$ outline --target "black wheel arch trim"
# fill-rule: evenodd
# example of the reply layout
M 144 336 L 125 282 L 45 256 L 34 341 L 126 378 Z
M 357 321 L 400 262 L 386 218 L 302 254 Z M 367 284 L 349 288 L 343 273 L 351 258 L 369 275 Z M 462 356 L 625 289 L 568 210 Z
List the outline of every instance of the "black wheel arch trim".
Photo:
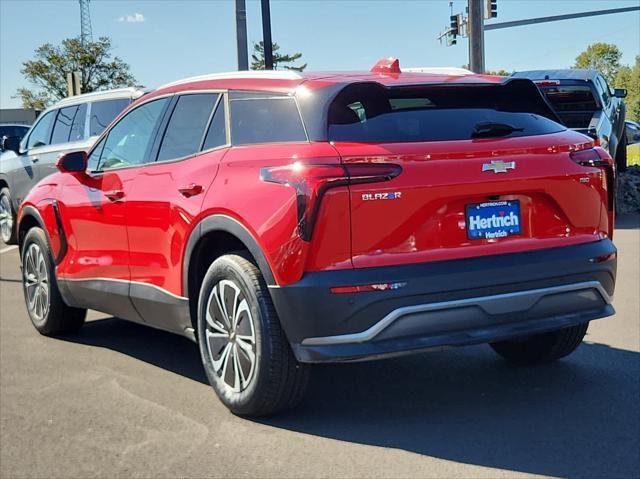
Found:
M 270 266 L 263 252 L 253 234 L 241 223 L 237 220 L 229 216 L 221 214 L 215 214 L 203 218 L 194 228 L 188 240 L 185 250 L 183 265 L 183 295 L 188 297 L 189 287 L 189 271 L 192 253 L 201 238 L 210 233 L 218 231 L 230 234 L 234 236 L 244 244 L 249 252 L 256 261 L 259 268 L 265 280 L 268 285 L 277 285 Z
M 60 239 L 60 249 L 53 262 L 57 265 L 62 261 L 67 252 L 68 246 L 66 235 L 63 229 L 59 206 L 57 200 L 52 200 L 52 206 L 56 223 L 56 225 Z M 19 224 L 17 225 L 19 234 L 18 241 L 21 252 L 22 250 L 22 237 L 20 237 L 21 227 L 26 217 L 30 217 L 33 218 L 44 232 L 50 248 L 51 248 L 51 239 L 39 211 L 34 206 L 28 205 L 23 208 Z

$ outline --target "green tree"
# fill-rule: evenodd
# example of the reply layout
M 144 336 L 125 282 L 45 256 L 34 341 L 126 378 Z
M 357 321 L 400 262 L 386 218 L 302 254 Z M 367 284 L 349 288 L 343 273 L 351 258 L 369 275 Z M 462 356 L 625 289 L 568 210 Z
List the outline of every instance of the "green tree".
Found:
M 626 118 L 635 121 L 640 121 L 640 55 L 635 57 L 635 64 L 632 66 L 625 65 L 620 68 L 613 84 L 617 88 L 623 88 L 627 89 L 628 95 L 624 100 L 626 104 Z
M 135 79 L 129 71 L 129 65 L 116 56 L 112 57 L 112 47 L 111 40 L 107 37 L 101 37 L 96 41 L 83 44 L 79 38 L 64 39 L 60 45 L 44 44 L 35 50 L 33 59 L 24 62 L 21 72 L 29 82 L 33 84 L 35 88 L 31 89 L 24 87 L 18 89 L 15 97 L 20 98 L 25 108 L 43 109 L 51 103 L 67 96 L 66 76 L 68 72 L 78 71 L 81 75 L 81 92 L 86 93 L 95 91 L 135 85 Z
M 510 74 L 513 73 L 503 69 L 498 69 L 500 70 L 488 70 L 484 73 L 486 74 L 489 75 L 506 76 L 512 75 Z
M 302 53 L 285 54 L 277 53 L 280 49 L 279 45 L 276 42 L 272 43 L 273 59 L 273 67 L 276 71 L 280 65 L 286 70 L 290 70 L 302 72 L 307 67 L 306 63 L 298 66 L 288 65 L 297 61 L 302 57 Z M 265 70 L 264 43 L 265 42 L 261 41 L 254 44 L 254 51 L 252 54 L 251 70 Z
M 574 68 L 594 69 L 598 71 L 605 77 L 609 84 L 613 84 L 620 67 L 620 60 L 622 53 L 616 45 L 604 43 L 595 43 L 588 46 L 586 50 L 578 55 L 575 61 Z

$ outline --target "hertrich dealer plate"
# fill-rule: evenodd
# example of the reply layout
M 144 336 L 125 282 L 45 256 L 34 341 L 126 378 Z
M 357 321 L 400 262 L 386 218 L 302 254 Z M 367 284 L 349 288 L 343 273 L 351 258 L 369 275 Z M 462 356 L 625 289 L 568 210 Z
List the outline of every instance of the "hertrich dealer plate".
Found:
M 502 201 L 471 204 L 466 205 L 466 223 L 467 235 L 469 239 L 488 239 L 501 238 L 521 234 L 521 225 L 520 202 L 515 201 Z

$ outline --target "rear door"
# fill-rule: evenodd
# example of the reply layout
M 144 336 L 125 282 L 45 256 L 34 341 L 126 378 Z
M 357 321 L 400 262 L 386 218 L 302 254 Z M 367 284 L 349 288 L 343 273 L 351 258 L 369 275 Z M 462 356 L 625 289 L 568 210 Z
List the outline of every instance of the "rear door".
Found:
M 218 170 L 219 163 L 227 150 L 228 140 L 224 95 L 218 91 L 176 95 L 158 132 L 147 163 L 135 178 L 131 194 L 127 198 L 127 227 L 129 239 L 131 282 L 131 298 L 136 308 L 146 321 L 158 327 L 179 332 L 191 326 L 182 288 L 182 264 L 186 243 L 202 206 L 203 200 Z
M 450 87 L 437 89 L 378 91 L 354 90 L 338 97 L 331 110 L 329 136 L 345 163 L 390 163 L 400 165 L 403 173 L 389 181 L 350 186 L 351 204 L 352 258 L 355 267 L 367 267 L 450 259 L 550 247 L 596 240 L 602 205 L 602 179 L 599 170 L 587 172 L 569 158 L 569 149 L 587 140 L 539 114 L 517 111 L 518 101 L 497 88 Z

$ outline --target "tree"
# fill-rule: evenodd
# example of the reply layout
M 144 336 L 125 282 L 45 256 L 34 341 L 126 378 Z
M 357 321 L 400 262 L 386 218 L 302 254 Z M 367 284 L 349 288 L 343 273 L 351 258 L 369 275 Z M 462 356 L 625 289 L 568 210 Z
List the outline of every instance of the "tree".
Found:
M 600 72 L 606 79 L 609 84 L 613 83 L 620 67 L 620 60 L 622 53 L 616 45 L 604 43 L 595 43 L 588 46 L 586 50 L 578 55 L 573 68 L 595 69 Z
M 272 43 L 273 59 L 273 67 L 276 71 L 281 64 L 284 69 L 302 72 L 307 67 L 306 63 L 298 66 L 286 65 L 297 61 L 302 57 L 302 53 L 286 54 L 277 53 L 280 48 L 276 42 Z M 265 42 L 261 41 L 254 44 L 254 50 L 252 57 L 251 70 L 265 70 L 264 43 Z
M 623 88 L 627 89 L 628 95 L 624 100 L 626 104 L 626 118 L 635 121 L 640 121 L 640 55 L 635 57 L 635 63 L 632 67 L 625 65 L 620 68 L 613 84 L 617 88 Z
M 484 73 L 486 74 L 489 75 L 506 76 L 512 75 L 510 74 L 513 73 L 503 69 L 498 69 L 500 70 L 488 70 Z
M 36 89 L 18 88 L 16 97 L 22 99 L 23 107 L 30 108 L 43 109 L 50 104 L 67 96 L 66 76 L 68 72 L 78 71 L 81 75 L 81 92 L 86 93 L 101 90 L 135 85 L 135 79 L 129 71 L 129 65 L 116 56 L 112 57 L 111 51 L 112 47 L 111 40 L 107 37 L 101 37 L 98 41 L 82 44 L 79 38 L 71 38 L 63 40 L 61 45 L 44 44 L 36 49 L 34 58 L 24 62 L 21 72 L 29 82 L 35 85 Z

